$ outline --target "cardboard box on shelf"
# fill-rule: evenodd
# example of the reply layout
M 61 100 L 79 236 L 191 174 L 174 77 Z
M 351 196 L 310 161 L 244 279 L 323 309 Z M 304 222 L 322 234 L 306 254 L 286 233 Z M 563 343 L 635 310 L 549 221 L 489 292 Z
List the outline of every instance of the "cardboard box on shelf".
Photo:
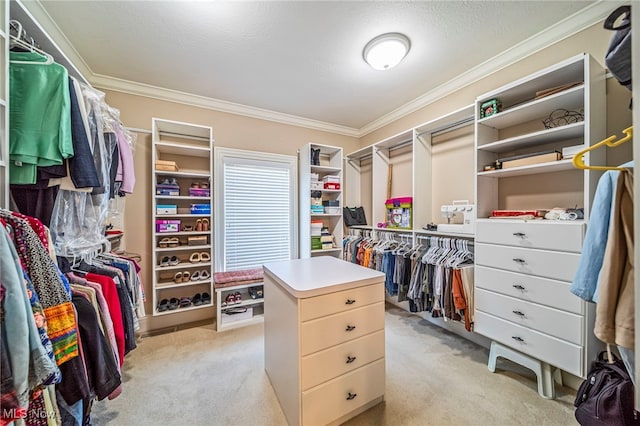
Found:
M 507 160 L 502 161 L 502 169 L 505 169 L 523 166 L 550 162 L 557 161 L 562 159 L 562 154 L 559 152 L 551 152 L 549 153 L 543 153 L 536 155 L 527 156 L 522 158 Z

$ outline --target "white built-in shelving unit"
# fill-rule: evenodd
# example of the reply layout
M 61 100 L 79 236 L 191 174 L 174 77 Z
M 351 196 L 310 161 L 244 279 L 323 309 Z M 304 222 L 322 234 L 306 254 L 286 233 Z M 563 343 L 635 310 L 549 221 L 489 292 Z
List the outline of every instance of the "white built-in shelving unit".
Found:
M 9 80 L 9 33 L 10 31 L 8 23 L 9 7 L 9 1 L 3 0 L 0 3 L 0 208 L 9 209 Z

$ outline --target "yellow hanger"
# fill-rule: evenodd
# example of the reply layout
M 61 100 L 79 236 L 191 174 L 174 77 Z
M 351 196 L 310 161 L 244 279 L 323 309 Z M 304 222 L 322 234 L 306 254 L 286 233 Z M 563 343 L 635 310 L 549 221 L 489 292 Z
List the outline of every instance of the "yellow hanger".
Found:
M 628 169 L 620 167 L 608 166 L 589 166 L 584 163 L 583 155 L 604 145 L 611 147 L 616 147 L 632 139 L 633 133 L 633 126 L 623 129 L 623 132 L 627 135 L 617 141 L 617 135 L 613 135 L 575 154 L 573 158 L 573 164 L 575 168 L 586 170 L 617 170 L 624 171 Z

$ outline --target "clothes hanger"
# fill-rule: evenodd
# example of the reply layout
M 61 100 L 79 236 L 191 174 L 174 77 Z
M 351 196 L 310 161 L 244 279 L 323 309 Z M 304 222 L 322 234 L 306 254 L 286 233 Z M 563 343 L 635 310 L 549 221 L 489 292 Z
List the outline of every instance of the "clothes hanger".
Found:
M 27 50 L 40 55 L 47 59 L 44 61 L 28 61 L 10 60 L 10 63 L 15 64 L 33 64 L 48 65 L 53 63 L 54 61 L 53 57 L 49 54 L 22 40 L 10 34 L 10 38 L 12 47 L 17 45 Z
M 585 165 L 583 155 L 602 146 L 616 147 L 632 139 L 633 135 L 633 126 L 630 126 L 622 131 L 627 135 L 617 141 L 617 135 L 613 135 L 575 154 L 573 158 L 573 163 L 574 167 L 584 170 L 613 170 L 626 171 L 627 169 L 621 167 L 607 166 L 597 166 Z

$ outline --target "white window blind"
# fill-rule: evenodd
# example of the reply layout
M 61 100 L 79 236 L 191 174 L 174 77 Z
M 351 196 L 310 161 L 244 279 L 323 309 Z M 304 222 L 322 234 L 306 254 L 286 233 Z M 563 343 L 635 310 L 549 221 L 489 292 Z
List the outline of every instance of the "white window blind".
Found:
M 223 233 L 216 238 L 223 241 L 223 246 L 218 269 L 226 271 L 258 267 L 267 262 L 292 259 L 297 256 L 295 243 L 296 217 L 295 182 L 296 178 L 295 157 L 246 151 L 230 150 L 233 154 L 223 152 L 221 159 L 222 176 L 221 189 L 217 196 L 222 196 L 221 217 L 223 221 L 218 228 Z

